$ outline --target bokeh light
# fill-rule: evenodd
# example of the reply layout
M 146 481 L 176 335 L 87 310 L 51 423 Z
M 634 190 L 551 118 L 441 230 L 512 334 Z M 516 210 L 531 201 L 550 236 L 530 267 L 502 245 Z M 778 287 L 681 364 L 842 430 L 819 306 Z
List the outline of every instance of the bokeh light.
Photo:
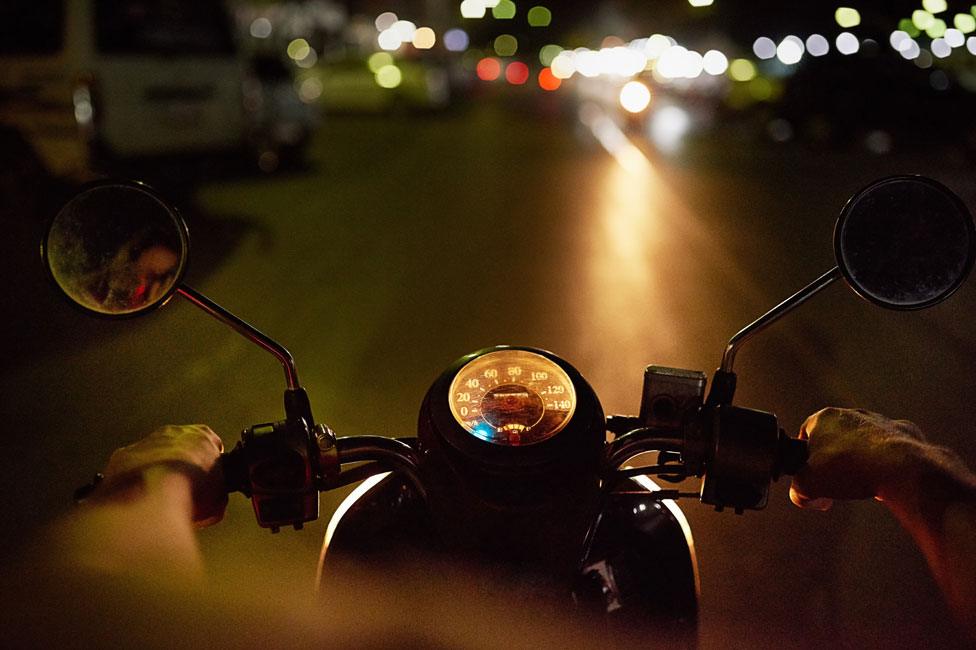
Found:
M 454 28 L 446 31 L 443 37 L 444 46 L 448 51 L 457 52 L 465 51 L 469 45 L 469 39 L 468 34 L 462 29 L 458 28 Z
M 380 48 L 387 51 L 393 51 L 398 49 L 402 44 L 399 34 L 391 27 L 379 33 L 377 37 L 377 42 Z
M 907 39 L 901 42 L 899 51 L 902 57 L 908 60 L 915 60 L 920 56 L 921 50 L 917 42 L 912 39 Z
M 968 51 L 972 54 L 976 55 L 976 37 L 968 37 L 966 45 Z
M 505 57 L 513 56 L 517 52 L 518 46 L 518 41 L 513 35 L 507 34 L 502 34 L 495 38 L 493 44 L 493 49 L 498 56 Z
M 777 46 L 773 40 L 764 36 L 756 39 L 753 45 L 753 51 L 757 58 L 764 60 L 770 59 L 776 56 Z
M 803 41 L 794 35 L 790 35 L 783 39 L 777 47 L 776 56 L 783 64 L 790 65 L 798 63 L 801 59 L 804 53 L 804 46 Z
M 827 38 L 820 34 L 811 34 L 807 39 L 805 43 L 806 50 L 812 57 L 819 57 L 828 54 L 830 47 Z
M 691 125 L 691 118 L 685 110 L 677 106 L 665 106 L 653 112 L 650 122 L 650 135 L 658 149 L 666 153 L 673 153 L 679 149 L 685 136 Z
M 705 72 L 711 75 L 716 76 L 724 74 L 727 70 L 729 66 L 728 60 L 724 53 L 717 50 L 710 50 L 703 55 L 703 67 Z
M 499 61 L 492 57 L 481 58 L 476 67 L 476 73 L 479 79 L 486 81 L 494 81 L 501 75 L 501 65 Z
M 930 47 L 933 55 L 938 58 L 947 58 L 952 52 L 952 48 L 946 40 L 942 38 L 938 38 L 933 40 Z
M 412 41 L 417 30 L 416 26 L 413 22 L 405 20 L 397 20 L 389 30 L 393 32 L 398 36 L 402 43 L 408 43 Z
M 739 58 L 732 61 L 729 68 L 729 73 L 732 79 L 742 82 L 748 82 L 755 78 L 757 73 L 755 65 L 750 60 Z
M 383 52 L 377 52 L 371 55 L 367 60 L 367 64 L 369 68 L 374 74 L 387 65 L 392 65 L 394 62 L 392 55 L 385 51 Z
M 311 49 L 307 41 L 302 38 L 298 38 L 291 41 L 287 47 L 287 53 L 290 58 L 296 61 L 304 59 L 309 56 Z
M 399 18 L 395 13 L 387 11 L 378 15 L 374 22 L 375 25 L 378 32 L 381 32 L 390 28 L 397 22 Z
M 965 37 L 962 31 L 952 28 L 947 29 L 943 37 L 950 47 L 955 48 L 963 46 L 965 43 Z
M 664 51 L 659 59 L 654 69 L 656 78 L 665 80 L 682 78 L 691 79 L 699 77 L 704 69 L 704 63 L 702 55 L 697 52 L 675 45 Z
M 923 0 L 922 5 L 925 10 L 933 14 L 937 14 L 945 11 L 948 9 L 946 0 Z
M 519 61 L 515 61 L 508 64 L 505 73 L 506 79 L 510 84 L 517 85 L 523 85 L 529 80 L 529 70 L 527 65 Z
M 251 24 L 249 30 L 250 35 L 253 37 L 262 39 L 267 38 L 272 34 L 272 25 L 269 19 L 264 17 L 258 17 Z
M 908 33 L 902 30 L 894 30 L 889 37 L 889 42 L 892 48 L 900 52 L 909 45 L 910 37 Z
M 561 85 L 562 81 L 553 74 L 552 70 L 548 67 L 544 67 L 539 73 L 538 78 L 538 84 L 543 90 L 550 91 L 557 90 Z
M 954 18 L 953 23 L 956 29 L 957 29 L 964 34 L 969 34 L 976 30 L 976 18 L 971 14 L 957 14 Z
M 856 36 L 849 32 L 843 32 L 837 36 L 835 43 L 835 47 L 841 54 L 850 55 L 858 52 L 860 48 L 860 43 Z
M 928 36 L 933 39 L 943 37 L 947 30 L 947 24 L 941 19 L 935 19 L 925 31 Z
M 599 74 L 629 77 L 639 74 L 646 68 L 647 58 L 643 52 L 632 48 L 618 46 L 600 50 L 597 54 L 599 63 Z
M 547 8 L 543 6 L 535 6 L 528 10 L 527 17 L 528 24 L 532 27 L 546 27 L 550 25 L 552 17 L 551 11 Z
M 436 39 L 435 31 L 428 27 L 420 27 L 415 31 L 412 42 L 415 48 L 423 50 L 430 49 L 435 45 Z
M 935 22 L 935 17 L 929 12 L 922 10 L 915 10 L 912 15 L 912 22 L 916 28 L 923 31 L 929 28 Z
M 495 19 L 511 19 L 515 17 L 516 13 L 516 4 L 510 0 L 499 0 L 497 5 L 492 8 L 492 14 Z
M 486 7 L 484 3 L 479 0 L 463 0 L 460 5 L 460 13 L 463 18 L 474 19 L 483 18 L 486 14 Z
M 546 67 L 551 66 L 553 61 L 563 50 L 562 46 L 551 44 L 547 44 L 540 49 L 539 56 L 540 63 Z
M 840 27 L 847 29 L 860 25 L 861 19 L 860 13 L 855 9 L 850 7 L 839 7 L 835 12 L 835 20 Z
M 576 71 L 575 53 L 570 51 L 563 51 L 554 58 L 551 65 L 551 69 L 554 76 L 562 80 L 568 79 L 574 75 Z
M 644 45 L 645 55 L 651 59 L 656 59 L 660 57 L 664 51 L 671 47 L 674 43 L 666 36 L 659 34 L 654 34 L 647 39 Z
M 402 81 L 402 72 L 397 66 L 390 64 L 383 67 L 375 73 L 375 77 L 376 83 L 380 86 L 387 89 L 392 89 L 398 87 Z
M 318 99 L 321 95 L 323 90 L 323 85 L 321 81 L 314 77 L 310 77 L 303 80 L 299 87 L 299 98 L 306 103 L 311 103 Z
M 600 72 L 600 63 L 599 56 L 596 52 L 589 50 L 584 50 L 576 52 L 575 61 L 576 71 L 581 75 L 585 77 L 592 78 L 598 76 Z
M 651 93 L 648 87 L 640 81 L 632 80 L 623 86 L 619 94 L 619 101 L 621 106 L 630 113 L 639 113 L 645 110 L 650 105 L 651 97 Z

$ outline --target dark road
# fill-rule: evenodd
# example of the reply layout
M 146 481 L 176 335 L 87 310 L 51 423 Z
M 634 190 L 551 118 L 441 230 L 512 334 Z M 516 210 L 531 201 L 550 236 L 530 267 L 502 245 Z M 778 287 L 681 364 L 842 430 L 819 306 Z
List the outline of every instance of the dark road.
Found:
M 203 185 L 186 208 L 193 246 L 188 283 L 281 342 L 293 353 L 316 415 L 340 435 L 413 436 L 420 402 L 430 383 L 457 357 L 492 344 L 521 344 L 549 349 L 574 364 L 593 385 L 607 413 L 637 412 L 644 365 L 655 364 L 713 372 L 730 335 L 832 266 L 832 225 L 845 200 L 868 182 L 892 173 L 920 173 L 939 179 L 976 207 L 976 182 L 967 163 L 937 151 L 876 157 L 861 151 L 810 150 L 798 145 L 758 147 L 730 131 L 691 141 L 682 153 L 663 158 L 643 140 L 585 112 L 587 120 L 496 96 L 458 113 L 407 118 L 330 117 L 318 134 L 309 171 Z M 283 382 L 275 360 L 178 299 L 145 319 L 94 324 L 56 299 L 51 291 L 29 312 L 44 324 L 17 327 L 15 362 L 4 365 L 0 381 L 6 423 L 4 490 L 9 499 L 5 542 L 21 546 L 29 534 L 68 508 L 70 491 L 102 466 L 112 450 L 165 423 L 205 422 L 231 447 L 243 426 L 280 418 Z M 714 512 L 693 500 L 680 502 L 691 524 L 702 571 L 702 647 L 727 647 L 761 628 L 770 646 L 904 647 L 957 642 L 920 554 L 879 503 L 838 503 L 830 513 L 801 512 L 788 503 L 788 481 L 773 486 L 768 510 L 740 515 Z M 969 368 L 976 355 L 976 286 L 971 282 L 944 304 L 921 313 L 886 313 L 836 285 L 746 346 L 738 355 L 738 404 L 775 412 L 790 433 L 823 405 L 858 406 L 917 422 L 930 438 L 976 462 L 976 381 Z M 310 589 L 327 516 L 299 533 L 288 531 L 273 537 L 255 525 L 247 499 L 234 494 L 224 523 L 202 532 L 204 550 L 215 571 L 259 563 L 295 579 L 298 590 Z M 343 495 L 325 494 L 322 509 L 331 513 Z

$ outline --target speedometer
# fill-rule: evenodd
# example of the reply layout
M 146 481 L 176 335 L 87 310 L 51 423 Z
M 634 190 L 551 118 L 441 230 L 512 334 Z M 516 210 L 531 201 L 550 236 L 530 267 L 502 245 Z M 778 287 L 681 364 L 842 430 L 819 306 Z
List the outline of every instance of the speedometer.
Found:
M 450 385 L 449 403 L 452 415 L 462 427 L 477 438 L 496 445 L 511 446 L 531 445 L 550 439 L 567 425 L 575 411 L 577 399 L 574 385 L 565 371 L 550 359 L 531 351 L 515 349 L 505 349 L 488 353 L 474 359 L 460 369 Z

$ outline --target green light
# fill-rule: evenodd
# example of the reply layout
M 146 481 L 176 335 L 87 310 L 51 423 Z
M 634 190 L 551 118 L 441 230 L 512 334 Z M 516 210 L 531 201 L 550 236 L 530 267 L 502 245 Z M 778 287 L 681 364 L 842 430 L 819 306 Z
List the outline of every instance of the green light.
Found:
M 379 69 L 375 74 L 375 79 L 377 84 L 384 88 L 390 89 L 398 87 L 402 81 L 402 72 L 396 65 L 387 65 Z
M 516 4 L 511 0 L 499 0 L 498 4 L 492 8 L 492 14 L 495 19 L 512 19 L 516 14 Z
M 392 55 L 387 52 L 376 52 L 369 57 L 367 61 L 368 66 L 371 72 L 376 73 L 385 66 L 394 64 Z
M 517 52 L 518 42 L 514 36 L 507 34 L 502 34 L 494 39 L 493 47 L 497 55 L 501 57 L 508 57 L 512 56 Z
M 933 15 L 923 10 L 915 10 L 912 15 L 912 21 L 919 30 L 925 30 L 929 28 L 935 20 Z
M 542 47 L 539 54 L 540 63 L 544 66 L 547 67 L 551 66 L 553 60 L 559 53 L 563 51 L 563 48 L 557 45 L 549 44 Z
M 940 19 L 935 19 L 931 25 L 925 30 L 928 36 L 933 39 L 944 37 L 947 27 L 946 22 Z
M 861 20 L 859 12 L 855 9 L 848 7 L 839 7 L 835 13 L 835 20 L 842 28 L 851 28 L 860 24 Z
M 292 40 L 287 47 L 287 55 L 294 60 L 301 60 L 307 57 L 310 52 L 310 47 L 308 43 L 305 39 L 300 38 Z
M 960 31 L 966 34 L 976 31 L 976 18 L 969 14 L 957 14 L 954 18 L 954 26 Z
M 732 79 L 742 82 L 750 81 L 756 77 L 756 66 L 749 60 L 740 58 L 732 60 L 729 66 L 728 72 Z
M 943 12 L 947 10 L 947 4 L 946 0 L 923 0 L 923 8 L 930 13 L 935 14 Z
M 910 19 L 907 18 L 899 21 L 898 28 L 902 31 L 906 32 L 910 36 L 914 38 L 919 36 L 921 32 Z
M 532 27 L 546 27 L 550 25 L 552 17 L 551 12 L 549 9 L 543 6 L 535 6 L 528 11 L 527 16 L 528 24 Z

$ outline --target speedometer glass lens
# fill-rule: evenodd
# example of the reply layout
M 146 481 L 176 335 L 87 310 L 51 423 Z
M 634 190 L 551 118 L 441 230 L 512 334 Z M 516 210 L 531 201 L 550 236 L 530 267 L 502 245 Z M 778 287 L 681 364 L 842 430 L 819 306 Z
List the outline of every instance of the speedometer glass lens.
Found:
M 524 350 L 499 350 L 477 357 L 460 369 L 450 386 L 449 402 L 451 411 L 457 422 L 475 437 L 493 444 L 508 446 L 530 445 L 547 440 L 564 428 L 572 416 L 576 406 L 575 388 L 566 372 L 554 362 L 539 354 Z

